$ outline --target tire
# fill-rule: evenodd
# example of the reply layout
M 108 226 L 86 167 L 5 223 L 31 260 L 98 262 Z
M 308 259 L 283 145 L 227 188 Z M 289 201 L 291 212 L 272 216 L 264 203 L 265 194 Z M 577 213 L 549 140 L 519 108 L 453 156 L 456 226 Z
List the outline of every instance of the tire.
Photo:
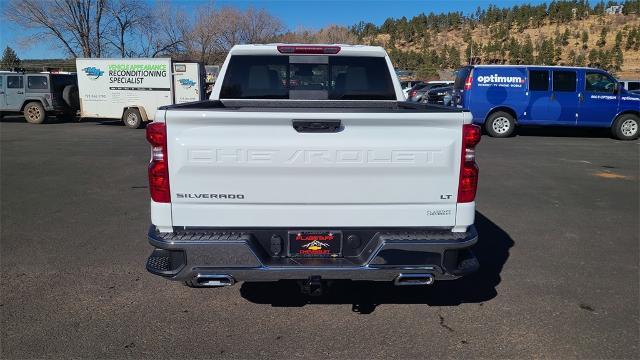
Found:
M 621 140 L 633 140 L 638 138 L 640 131 L 640 118 L 633 114 L 623 114 L 616 119 L 612 127 L 612 133 L 615 138 Z
M 129 108 L 124 112 L 123 119 L 122 119 L 125 125 L 126 126 L 132 129 L 137 129 L 142 127 L 143 123 L 141 115 L 138 109 L 136 108 Z
M 492 137 L 503 138 L 510 137 L 515 130 L 515 120 L 513 116 L 508 113 L 500 111 L 497 111 L 489 116 L 485 123 L 485 129 L 488 135 Z
M 41 124 L 45 121 L 46 117 L 46 113 L 44 108 L 40 102 L 29 102 L 24 106 L 23 112 L 25 119 L 28 123 L 35 124 Z
M 63 99 L 69 108 L 73 109 L 79 109 L 79 95 L 78 88 L 76 85 L 70 84 L 72 85 L 68 85 L 63 89 L 62 96 Z

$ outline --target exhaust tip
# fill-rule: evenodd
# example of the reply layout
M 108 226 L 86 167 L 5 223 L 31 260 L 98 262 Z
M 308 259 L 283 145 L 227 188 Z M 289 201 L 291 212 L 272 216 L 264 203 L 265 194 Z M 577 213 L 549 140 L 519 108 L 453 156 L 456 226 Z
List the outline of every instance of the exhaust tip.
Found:
M 215 275 L 201 274 L 197 274 L 194 278 L 193 282 L 196 286 L 201 287 L 216 287 L 231 286 L 235 284 L 235 280 L 232 276 L 228 275 Z
M 432 285 L 435 281 L 435 277 L 431 274 L 400 274 L 394 281 L 394 285 L 398 286 L 421 285 Z

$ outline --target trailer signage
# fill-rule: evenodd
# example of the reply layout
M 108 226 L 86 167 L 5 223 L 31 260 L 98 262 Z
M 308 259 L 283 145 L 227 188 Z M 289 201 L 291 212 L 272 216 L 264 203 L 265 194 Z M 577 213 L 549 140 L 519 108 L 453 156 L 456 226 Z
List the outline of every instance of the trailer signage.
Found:
M 131 84 L 142 84 L 145 78 L 167 78 L 167 68 L 166 64 L 110 64 L 108 68 L 110 83 Z
M 97 79 L 104 74 L 104 71 L 103 71 L 98 68 L 94 67 L 86 67 L 81 70 L 84 71 L 87 76 L 95 80 L 96 79 Z

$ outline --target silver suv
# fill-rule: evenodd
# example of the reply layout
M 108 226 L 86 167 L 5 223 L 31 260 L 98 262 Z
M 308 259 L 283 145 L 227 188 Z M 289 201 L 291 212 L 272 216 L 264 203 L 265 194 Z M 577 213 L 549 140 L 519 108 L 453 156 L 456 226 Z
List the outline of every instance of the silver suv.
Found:
M 79 107 L 79 99 L 77 85 L 77 78 L 75 74 L 62 74 L 40 73 L 27 74 L 11 72 L 0 72 L 0 115 L 15 113 L 23 113 L 27 122 L 35 124 L 43 123 L 49 115 L 75 115 Z

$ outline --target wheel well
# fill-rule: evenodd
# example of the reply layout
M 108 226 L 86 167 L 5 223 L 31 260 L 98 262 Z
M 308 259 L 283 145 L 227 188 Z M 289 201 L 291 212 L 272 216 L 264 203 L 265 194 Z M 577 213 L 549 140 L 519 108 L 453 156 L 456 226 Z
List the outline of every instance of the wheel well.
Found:
M 631 110 L 626 110 L 616 115 L 611 121 L 609 126 L 612 127 L 614 126 L 616 122 L 621 116 L 629 114 L 634 115 L 640 118 L 640 113 L 639 111 Z
M 635 117 L 640 117 L 640 111 L 630 110 L 626 110 L 619 114 L 618 114 L 614 120 L 614 121 L 619 118 L 619 117 L 627 114 L 631 114 L 637 116 Z
M 489 112 L 485 118 L 485 123 L 491 115 L 499 111 L 505 112 L 513 116 L 514 120 L 516 123 L 517 125 L 518 120 L 517 116 L 514 110 L 508 107 L 500 106 L 502 107 L 498 107 L 491 110 Z
M 37 102 L 41 104 L 44 108 L 44 104 L 39 100 L 31 99 L 33 100 L 25 100 L 22 104 L 21 109 L 20 107 L 20 112 L 23 112 L 25 107 L 28 103 Z

